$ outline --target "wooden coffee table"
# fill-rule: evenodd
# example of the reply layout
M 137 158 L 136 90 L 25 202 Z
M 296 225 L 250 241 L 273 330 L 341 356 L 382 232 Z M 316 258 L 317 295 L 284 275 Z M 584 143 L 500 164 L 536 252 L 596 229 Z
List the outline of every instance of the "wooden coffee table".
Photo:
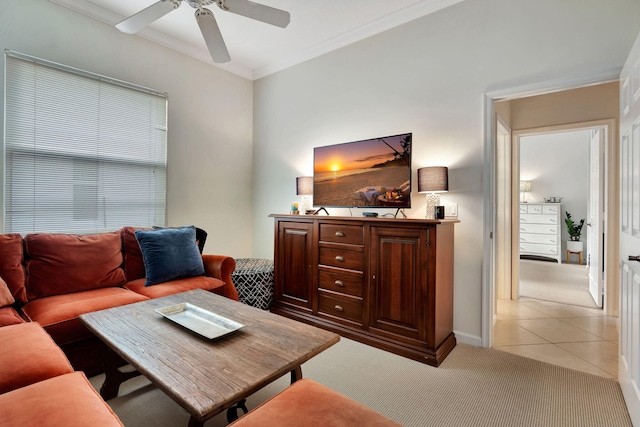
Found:
M 208 419 L 225 410 L 229 419 L 236 417 L 238 407 L 245 410 L 244 399 L 268 384 L 290 372 L 292 383 L 302 377 L 301 364 L 339 341 L 339 335 L 289 319 L 201 290 L 195 290 L 165 297 L 81 315 L 83 323 L 127 362 L 191 414 L 189 426 L 200 426 Z M 203 338 L 165 318 L 154 310 L 187 302 L 247 326 L 215 341 Z M 123 373 L 118 370 L 114 357 L 105 367 L 105 382 L 100 392 L 105 399 L 116 397 L 121 382 L 137 374 Z

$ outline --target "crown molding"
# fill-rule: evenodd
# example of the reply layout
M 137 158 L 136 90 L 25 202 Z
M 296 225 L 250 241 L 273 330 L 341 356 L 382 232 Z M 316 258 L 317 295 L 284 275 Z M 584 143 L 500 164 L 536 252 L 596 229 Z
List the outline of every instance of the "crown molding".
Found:
M 217 64 L 212 61 L 208 51 L 195 47 L 147 27 L 134 35 L 161 45 L 250 80 L 255 80 L 285 69 L 372 36 L 464 1 L 465 0 L 423 0 L 413 5 L 407 7 L 368 24 L 331 39 L 277 62 L 252 70 L 231 61 L 225 64 Z M 80 13 L 112 26 L 126 18 L 118 14 L 103 8 L 85 0 L 49 0 L 49 1 Z
M 291 56 L 283 60 L 254 70 L 253 75 L 253 81 L 322 55 L 346 46 L 414 20 L 438 11 L 450 6 L 460 3 L 465 0 L 425 0 L 391 14 L 351 31 L 323 42 L 313 47 Z
M 549 80 L 545 80 L 504 88 L 493 89 L 489 88 L 485 94 L 493 101 L 497 101 L 508 100 L 551 93 L 596 85 L 618 81 L 622 67 L 615 67 L 597 72 L 588 74 L 572 75 L 565 77 Z

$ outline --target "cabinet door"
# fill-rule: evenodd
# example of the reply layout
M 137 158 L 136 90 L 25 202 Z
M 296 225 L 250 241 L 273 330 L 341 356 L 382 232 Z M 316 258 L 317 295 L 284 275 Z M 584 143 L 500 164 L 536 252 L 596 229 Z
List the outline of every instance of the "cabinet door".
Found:
M 394 228 L 372 227 L 371 273 L 372 271 L 370 327 L 420 341 L 426 341 L 426 316 L 427 244 L 428 234 L 426 228 Z
M 276 259 L 278 264 L 275 270 L 274 285 L 274 296 L 276 303 L 290 304 L 311 310 L 312 306 L 311 277 L 313 245 L 313 224 L 302 222 L 289 222 L 283 221 L 278 223 L 278 236 L 276 250 L 277 254 Z

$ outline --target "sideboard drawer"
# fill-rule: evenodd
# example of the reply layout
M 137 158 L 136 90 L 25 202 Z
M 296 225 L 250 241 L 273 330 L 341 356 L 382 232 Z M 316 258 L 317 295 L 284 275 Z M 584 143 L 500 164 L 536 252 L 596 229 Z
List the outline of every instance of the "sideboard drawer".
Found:
M 325 289 L 359 297 L 362 297 L 362 276 L 356 276 L 338 273 L 336 273 L 320 270 L 319 273 L 319 288 Z
M 353 225 L 348 225 L 332 224 L 320 223 L 320 241 L 358 245 L 363 245 L 364 239 L 363 235 L 364 231 L 363 226 Z
M 319 313 L 325 314 L 345 319 L 359 323 L 362 323 L 362 307 L 361 303 L 349 300 L 344 298 L 340 298 L 326 292 L 319 291 Z
M 521 253 L 530 253 L 544 255 L 549 256 L 553 256 L 558 255 L 558 245 L 556 244 L 551 245 L 547 244 L 525 243 L 521 242 L 519 245 Z
M 362 271 L 363 267 L 363 252 L 346 250 L 339 248 L 333 248 L 321 247 L 319 257 L 320 265 L 324 265 L 337 267 L 347 269 Z
M 545 214 L 554 214 L 554 215 L 559 213 L 559 206 L 557 205 L 543 205 L 543 208 L 542 213 Z
M 521 225 L 529 223 L 546 224 L 558 224 L 558 219 L 557 215 L 545 214 L 534 214 L 528 213 L 530 214 L 520 214 L 520 221 Z
M 543 208 L 541 205 L 537 205 L 533 204 L 532 205 L 528 205 L 527 209 L 527 213 L 532 214 L 539 214 L 543 213 Z

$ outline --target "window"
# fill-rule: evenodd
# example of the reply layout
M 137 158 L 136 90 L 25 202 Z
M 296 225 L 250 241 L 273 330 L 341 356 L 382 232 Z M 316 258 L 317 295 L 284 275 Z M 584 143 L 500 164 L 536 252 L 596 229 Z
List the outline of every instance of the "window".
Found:
M 166 204 L 166 147 L 167 95 L 162 93 L 13 52 L 6 51 L 5 130 L 5 177 L 4 232 L 45 232 L 92 233 L 116 229 L 125 225 L 141 226 L 164 225 Z

